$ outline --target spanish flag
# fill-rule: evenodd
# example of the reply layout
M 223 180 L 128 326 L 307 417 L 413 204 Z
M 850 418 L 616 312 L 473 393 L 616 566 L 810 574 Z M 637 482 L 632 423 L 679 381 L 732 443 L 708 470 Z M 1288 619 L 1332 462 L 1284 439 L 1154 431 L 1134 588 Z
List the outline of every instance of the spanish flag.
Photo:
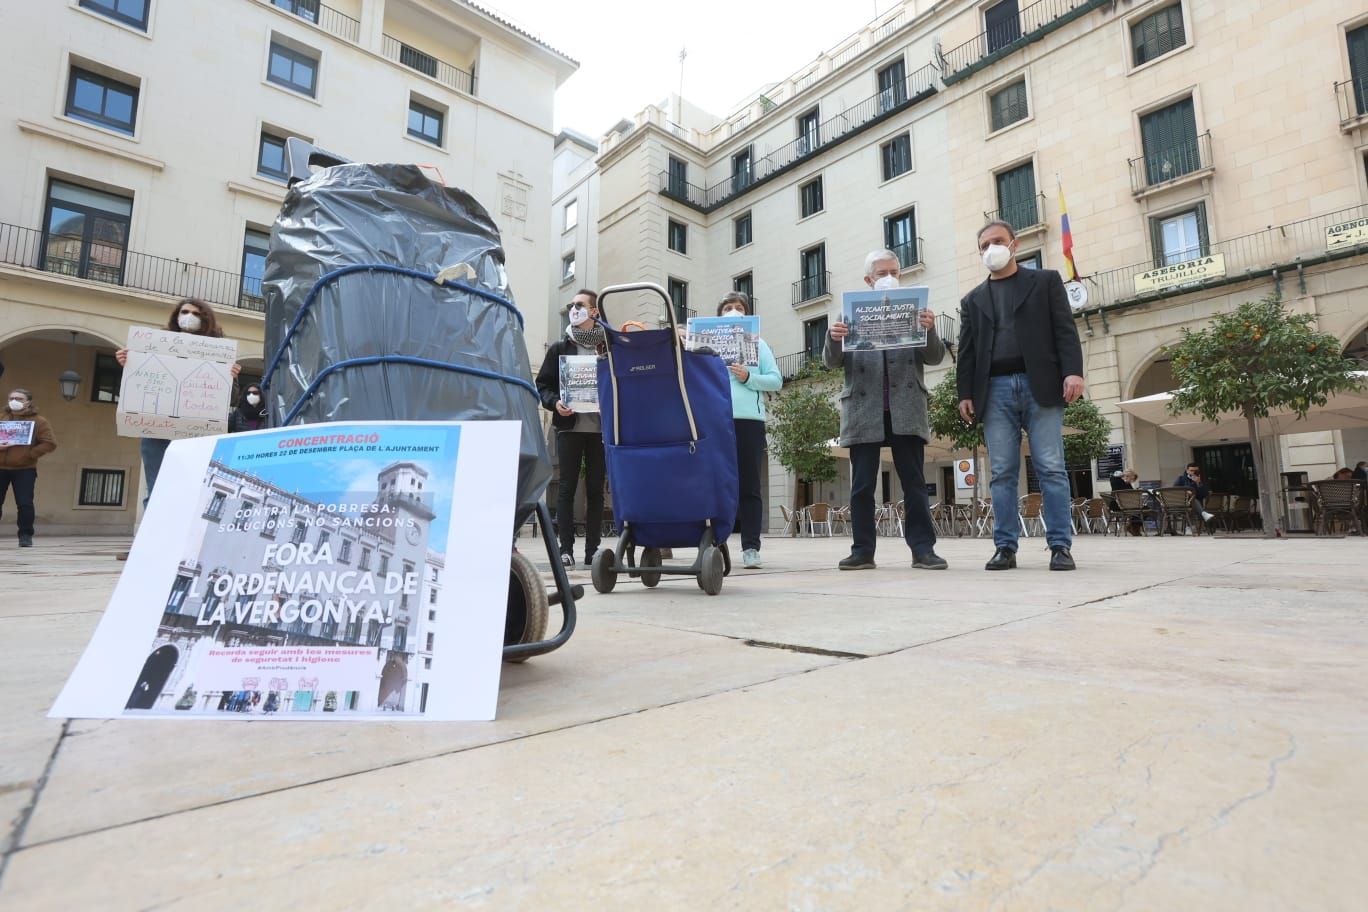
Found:
M 1061 183 L 1059 187 L 1059 198 L 1062 230 L 1061 235 L 1062 248 L 1064 257 L 1068 264 L 1068 281 L 1077 280 L 1078 274 L 1073 253 L 1073 242 L 1064 194 Z

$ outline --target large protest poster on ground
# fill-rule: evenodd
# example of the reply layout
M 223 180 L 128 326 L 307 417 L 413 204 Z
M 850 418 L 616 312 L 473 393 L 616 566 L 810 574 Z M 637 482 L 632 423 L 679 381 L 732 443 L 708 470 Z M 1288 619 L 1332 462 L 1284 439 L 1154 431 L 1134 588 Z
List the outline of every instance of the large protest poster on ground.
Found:
M 925 285 L 885 290 L 844 292 L 842 296 L 842 320 L 849 330 L 843 341 L 843 351 L 873 351 L 925 346 L 927 342 L 927 330 L 918 323 L 919 313 L 928 307 L 929 290 Z
M 725 364 L 759 368 L 759 316 L 729 316 L 725 317 L 692 317 L 687 320 L 686 345 L 689 350 L 708 349 L 721 357 Z
M 51 716 L 322 720 L 491 720 L 496 706 L 505 620 L 520 424 L 495 422 L 362 422 L 311 425 L 173 442 L 112 599 L 83 657 L 51 711 Z
M 231 367 L 236 357 L 237 344 L 234 340 L 135 326 L 130 328 L 116 416 L 116 432 L 122 436 L 178 439 L 226 433 L 232 383 Z

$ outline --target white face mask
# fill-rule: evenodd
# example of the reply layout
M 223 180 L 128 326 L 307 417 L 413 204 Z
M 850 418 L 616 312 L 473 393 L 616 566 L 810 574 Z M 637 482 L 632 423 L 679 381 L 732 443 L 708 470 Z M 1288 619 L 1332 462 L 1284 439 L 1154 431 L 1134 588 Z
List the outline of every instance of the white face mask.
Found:
M 723 309 L 720 315 L 723 317 L 742 317 L 746 315 L 744 309 L 738 308 Z
M 900 287 L 900 283 L 898 277 L 893 275 L 885 275 L 878 277 L 872 285 L 875 290 L 883 291 L 896 289 Z
M 1010 260 L 1011 252 L 1008 247 L 998 244 L 990 244 L 983 253 L 982 257 L 985 267 L 991 272 L 997 272 L 1004 268 Z
M 245 397 L 247 402 L 252 405 L 256 405 L 260 403 L 261 399 L 257 394 L 249 394 Z
M 568 313 L 569 321 L 571 326 L 579 326 L 590 318 L 588 309 L 578 305 L 572 305 L 569 309 Z
M 178 325 L 181 330 L 188 332 L 194 332 L 200 329 L 202 325 L 201 318 L 193 314 L 182 313 L 178 315 Z
M 27 403 L 21 400 L 15 399 L 10 399 L 8 404 L 11 411 L 16 412 L 20 412 L 24 410 L 28 407 Z

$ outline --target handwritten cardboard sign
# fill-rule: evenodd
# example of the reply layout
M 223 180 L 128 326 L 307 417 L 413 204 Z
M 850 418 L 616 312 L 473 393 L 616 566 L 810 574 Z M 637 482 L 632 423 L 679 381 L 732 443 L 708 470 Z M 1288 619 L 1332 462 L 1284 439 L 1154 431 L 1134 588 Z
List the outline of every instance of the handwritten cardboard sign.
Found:
M 231 367 L 236 357 L 237 346 L 235 341 L 145 327 L 130 327 L 127 346 L 128 354 L 123 376 L 116 419 L 116 430 L 121 436 L 178 439 L 226 433 L 232 382 Z

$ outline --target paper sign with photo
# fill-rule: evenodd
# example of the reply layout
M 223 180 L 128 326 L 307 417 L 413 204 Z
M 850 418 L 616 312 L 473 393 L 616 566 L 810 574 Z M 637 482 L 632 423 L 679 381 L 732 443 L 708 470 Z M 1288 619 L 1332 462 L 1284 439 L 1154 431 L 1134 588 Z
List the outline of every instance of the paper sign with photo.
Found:
M 731 316 L 727 317 L 693 317 L 688 319 L 686 331 L 686 348 L 695 351 L 706 348 L 714 352 L 728 365 L 738 364 L 751 368 L 759 367 L 759 318 L 755 316 Z
M 844 292 L 842 296 L 842 321 L 850 328 L 843 342 L 843 351 L 874 351 L 926 346 L 928 331 L 919 325 L 918 316 L 928 306 L 929 289 L 923 285 L 885 290 Z
M 560 401 L 569 409 L 578 413 L 599 413 L 597 378 L 597 357 L 593 355 L 561 355 L 559 364 L 560 378 Z

